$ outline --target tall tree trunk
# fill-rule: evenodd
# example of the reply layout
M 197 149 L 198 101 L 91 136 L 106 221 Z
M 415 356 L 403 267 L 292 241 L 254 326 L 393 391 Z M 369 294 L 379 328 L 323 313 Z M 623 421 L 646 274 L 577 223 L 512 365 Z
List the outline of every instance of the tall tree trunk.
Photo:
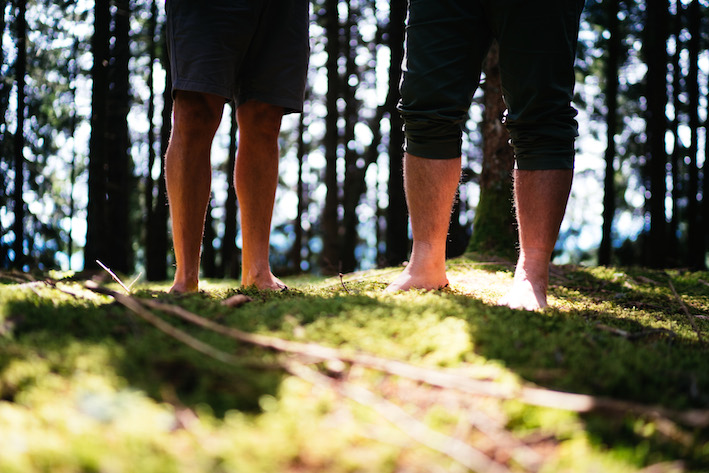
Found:
M 403 176 L 403 153 L 402 148 L 404 140 L 403 127 L 403 121 L 396 107 L 398 94 L 391 91 L 398 91 L 401 74 L 401 68 L 404 52 L 403 47 L 404 43 L 405 23 L 407 4 L 406 0 L 390 0 L 390 19 L 387 44 L 391 54 L 391 62 L 389 72 L 389 100 L 386 106 L 390 121 L 389 153 L 389 172 L 388 189 L 389 203 L 386 213 L 386 242 L 385 265 L 396 265 L 406 260 L 409 252 L 408 222 L 407 207 L 405 198 Z
M 688 250 L 686 264 L 694 270 L 705 270 L 705 237 L 702 231 L 700 208 L 698 199 L 699 189 L 699 172 L 697 162 L 699 134 L 699 66 L 701 14 L 699 0 L 693 0 L 688 7 L 689 30 L 691 37 L 689 41 L 689 72 L 687 78 L 687 82 L 689 99 L 688 108 L 691 139 L 689 153 L 688 214 Z
M 232 103 L 230 117 L 230 138 L 226 173 L 228 185 L 225 206 L 225 228 L 223 237 L 221 258 L 222 262 L 223 276 L 233 279 L 237 279 L 240 274 L 240 260 L 237 245 L 236 247 L 237 229 L 237 221 L 238 205 L 236 191 L 234 181 L 234 174 L 236 161 L 237 143 L 237 132 L 236 105 Z
M 356 87 L 349 84 L 350 78 L 355 77 L 359 83 L 359 76 L 355 62 L 356 56 L 356 48 L 350 46 L 359 42 L 357 37 L 356 30 L 357 13 L 352 6 L 352 3 L 348 0 L 348 19 L 345 30 L 344 43 L 350 45 L 345 51 L 346 57 L 346 74 L 341 78 L 343 95 L 345 100 L 345 112 L 344 145 L 345 177 L 343 185 L 343 197 L 342 244 L 340 250 L 340 271 L 347 273 L 354 271 L 357 265 L 357 259 L 355 255 L 356 248 L 359 238 L 357 227 L 359 220 L 357 209 L 361 196 L 361 190 L 364 186 L 360 185 L 364 178 L 365 167 L 354 146 L 355 136 L 355 126 L 359 119 L 359 104 L 355 95 Z
M 607 266 L 611 264 L 613 231 L 613 222 L 616 210 L 615 165 L 616 148 L 615 143 L 615 138 L 617 131 L 618 103 L 619 59 L 621 42 L 618 17 L 619 9 L 619 0 L 608 0 L 606 8 L 609 21 L 608 29 L 610 34 L 608 42 L 608 51 L 605 75 L 606 80 L 605 91 L 607 109 L 606 124 L 607 131 L 606 136 L 605 165 L 603 213 L 602 238 L 598 255 L 598 264 Z
M 295 273 L 301 273 L 303 259 L 302 257 L 304 239 L 303 218 L 305 213 L 306 201 L 306 196 L 305 185 L 303 177 L 306 152 L 304 139 L 303 136 L 305 132 L 305 119 L 304 114 L 300 114 L 299 121 L 297 143 L 298 173 L 297 187 L 296 191 L 297 195 L 297 211 L 296 218 L 294 222 L 294 239 L 290 259 L 293 263 Z
M 169 217 L 165 176 L 165 157 L 171 132 L 172 122 L 171 118 L 173 101 L 172 96 L 172 83 L 169 60 L 165 47 L 166 41 L 165 31 L 161 33 L 162 48 L 163 52 L 161 58 L 163 68 L 166 72 L 166 77 L 163 95 L 163 107 L 161 119 L 160 140 L 160 175 L 158 180 L 154 216 L 150 230 L 153 234 L 150 238 L 152 250 L 155 254 L 154 259 L 154 280 L 163 280 L 168 279 L 167 271 L 168 251 L 168 217 Z
M 646 264 L 652 267 L 666 267 L 667 229 L 665 198 L 666 194 L 667 158 L 665 147 L 665 133 L 667 129 L 667 119 L 665 113 L 667 102 L 666 76 L 667 66 L 666 32 L 669 7 L 667 0 L 648 1 L 646 8 L 647 17 L 643 47 L 648 68 L 646 87 L 647 111 L 647 160 L 650 196 L 649 200 L 650 220 L 650 227 L 645 255 Z
M 5 81 L 0 81 L 0 123 L 4 123 L 0 128 L 3 132 L 0 135 L 0 164 L 14 158 L 10 155 L 9 148 L 10 143 L 6 139 L 8 135 L 6 116 L 9 106 L 9 98 L 12 88 L 12 84 Z M 0 174 L 0 206 L 6 206 L 9 196 L 7 192 L 9 185 L 8 175 Z M 0 33 L 0 37 L 5 37 L 6 26 L 4 13 L 8 4 L 9 0 L 0 0 Z M 4 268 L 9 266 L 8 246 L 0 242 L 0 268 Z M 0 46 L 0 65 L 5 64 L 5 50 Z M 0 224 L 0 234 L 5 234 L 7 230 L 1 221 Z M 8 166 L 12 164 L 8 162 Z
M 17 6 L 16 27 L 17 55 L 15 66 L 15 73 L 17 85 L 17 124 L 14 139 L 14 193 L 13 197 L 14 203 L 14 221 L 13 230 L 15 239 L 13 245 L 14 257 L 13 266 L 17 269 L 22 269 L 25 263 L 25 233 L 24 229 L 25 217 L 25 205 L 23 196 L 24 182 L 24 149 L 25 145 L 24 124 L 26 102 L 25 87 L 26 83 L 27 51 L 26 39 L 27 35 L 26 10 L 26 0 L 18 0 Z
M 701 205 L 701 233 L 704 237 L 705 248 L 709 246 L 709 163 L 707 158 L 709 157 L 709 131 L 709 112 L 705 119 L 704 125 L 705 131 L 705 146 L 704 152 L 705 160 L 702 168 L 703 174 L 703 197 Z M 706 86 L 709 88 L 709 75 Z
M 71 86 L 70 90 L 72 102 L 70 131 L 72 143 L 70 170 L 69 212 L 68 216 L 70 222 L 67 241 L 67 253 L 69 260 L 69 265 L 71 270 L 71 262 L 74 251 L 74 227 L 73 223 L 76 215 L 76 206 L 74 197 L 74 193 L 76 189 L 77 173 L 77 162 L 78 156 L 76 144 L 76 133 L 78 121 L 78 108 L 76 104 L 77 91 L 76 84 L 80 73 L 80 69 L 76 60 L 75 60 L 69 71 L 70 76 L 69 79 Z M 72 47 L 72 58 L 78 57 L 78 53 L 80 41 L 78 37 L 74 37 Z M 75 5 L 72 16 L 72 21 L 77 22 L 76 7 Z
M 495 41 L 489 51 L 484 65 L 485 79 L 483 86 L 485 107 L 483 122 L 483 165 L 480 181 L 480 197 L 473 224 L 473 232 L 469 246 L 470 250 L 500 255 L 514 259 L 517 239 L 512 202 L 513 191 L 512 182 L 512 172 L 514 165 L 514 152 L 509 143 L 509 134 L 501 120 L 506 109 L 502 94 L 499 64 L 499 47 Z
M 214 243 L 217 235 L 214 226 L 214 220 L 212 214 L 213 207 L 212 204 L 212 198 L 210 198 L 209 204 L 207 210 L 205 222 L 205 228 L 203 238 L 201 263 L 204 277 L 209 278 L 214 278 L 218 277 L 216 259 L 216 253 Z
M 321 269 L 326 274 L 336 274 L 339 270 L 339 244 L 340 240 L 339 227 L 339 185 L 337 172 L 338 150 L 340 139 L 338 124 L 340 115 L 338 109 L 337 103 L 340 96 L 340 80 L 338 70 L 338 58 L 340 54 L 340 26 L 338 14 L 338 0 L 326 0 L 326 52 L 328 56 L 326 64 L 328 79 L 328 89 L 326 99 L 327 116 L 325 120 L 326 131 L 324 140 L 326 163 L 324 182 L 326 189 L 326 194 L 322 222 L 323 248 L 321 259 Z
M 94 31 L 92 41 L 93 65 L 91 73 L 93 83 L 92 92 L 91 132 L 89 144 L 87 224 L 86 244 L 84 251 L 85 269 L 97 269 L 95 261 L 103 257 L 108 251 L 109 226 L 106 197 L 107 191 L 106 181 L 107 167 L 107 134 L 108 130 L 107 115 L 107 106 L 109 85 L 108 68 L 110 57 L 109 41 L 110 37 L 110 4 L 106 1 L 96 1 L 94 12 Z
M 680 223 L 684 209 L 682 203 L 684 199 L 684 158 L 686 154 L 679 135 L 680 113 L 682 106 L 681 98 L 684 77 L 681 67 L 680 60 L 683 47 L 682 33 L 683 19 L 683 9 L 681 1 L 676 0 L 677 10 L 673 24 L 674 28 L 673 33 L 675 41 L 675 50 L 672 57 L 673 79 L 673 88 L 672 99 L 674 115 L 671 125 L 671 129 L 674 144 L 670 159 L 672 174 L 672 214 L 669 224 L 668 239 L 668 258 L 674 262 L 679 261 L 681 249 L 679 243 Z
M 156 220 L 159 211 L 155 207 L 155 200 L 156 183 L 152 176 L 153 169 L 156 161 L 156 137 L 154 121 L 155 112 L 154 70 L 157 59 L 157 19 L 158 13 L 157 0 L 153 0 L 151 4 L 150 17 L 148 21 L 148 49 L 150 61 L 148 80 L 150 92 L 148 106 L 148 131 L 147 135 L 148 147 L 148 163 L 145 180 L 145 204 L 146 208 L 145 231 L 145 251 L 146 278 L 150 281 L 166 280 L 166 254 L 158 251 L 160 237 L 157 233 L 160 227 Z
M 130 273 L 135 269 L 132 248 L 132 223 L 130 217 L 130 208 L 139 202 L 132 201 L 134 184 L 128 125 L 128 115 L 130 108 L 129 74 L 130 48 L 130 0 L 115 0 L 114 36 L 112 52 L 111 85 L 109 96 L 108 121 L 110 128 L 108 137 L 110 144 L 107 149 L 108 164 L 107 183 L 107 210 L 109 221 L 109 250 L 104 256 L 110 267 L 124 273 Z

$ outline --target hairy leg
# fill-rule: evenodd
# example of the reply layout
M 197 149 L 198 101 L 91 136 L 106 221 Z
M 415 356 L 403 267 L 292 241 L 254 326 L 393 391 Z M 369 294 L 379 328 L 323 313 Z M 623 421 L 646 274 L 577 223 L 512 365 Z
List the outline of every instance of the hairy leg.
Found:
M 438 289 L 448 284 L 445 267 L 445 256 L 447 235 L 450 221 L 450 216 L 460 178 L 461 166 L 460 158 L 443 160 L 425 159 L 406 153 L 404 161 L 404 177 L 407 203 L 409 210 L 413 235 L 413 246 L 410 260 L 406 268 L 388 287 L 387 291 L 407 290 L 415 288 L 422 289 Z
M 512 287 L 506 296 L 501 300 L 499 304 L 520 309 L 535 310 L 547 307 L 547 292 L 550 260 L 557 239 L 560 226 L 564 215 L 573 177 L 573 170 L 516 170 L 514 178 L 515 201 L 519 231 L 520 251 Z
M 220 123 L 224 99 L 218 96 L 185 91 L 177 91 L 175 99 L 173 113 L 174 124 L 166 155 L 165 170 L 176 264 L 176 269 L 171 292 L 192 292 L 198 290 L 198 282 L 200 259 L 200 252 L 207 206 L 210 194 L 211 176 L 210 151 L 213 138 Z
M 279 158 L 278 139 L 283 111 L 280 107 L 252 100 L 241 104 L 237 110 L 237 116 L 239 131 L 239 142 L 234 180 L 240 207 L 243 240 L 242 259 L 242 285 L 265 289 L 276 290 L 285 288 L 284 284 L 271 273 L 269 261 L 269 246 L 272 215 L 277 185 Z

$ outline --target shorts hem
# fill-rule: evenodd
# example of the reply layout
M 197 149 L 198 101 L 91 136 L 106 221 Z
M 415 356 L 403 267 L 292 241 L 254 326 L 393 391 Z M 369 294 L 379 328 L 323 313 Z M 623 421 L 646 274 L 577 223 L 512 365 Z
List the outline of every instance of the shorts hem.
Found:
M 222 97 L 227 101 L 233 101 L 233 94 L 222 87 L 190 80 L 178 80 L 173 81 L 172 90 L 172 95 L 174 100 L 176 90 L 180 90 L 194 92 L 206 93 Z
M 237 106 L 250 100 L 255 100 L 272 105 L 284 108 L 284 114 L 297 113 L 303 113 L 304 101 L 296 99 L 284 97 L 276 97 L 265 94 L 240 94 L 235 100 Z

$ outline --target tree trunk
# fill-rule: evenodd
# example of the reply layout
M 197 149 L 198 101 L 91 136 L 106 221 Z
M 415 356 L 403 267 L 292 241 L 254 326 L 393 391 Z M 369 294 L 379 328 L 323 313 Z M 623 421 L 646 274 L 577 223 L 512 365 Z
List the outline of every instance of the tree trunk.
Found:
M 356 148 L 352 145 L 355 141 L 355 125 L 359 120 L 359 104 L 355 96 L 355 87 L 349 84 L 350 78 L 355 77 L 359 80 L 359 76 L 355 62 L 356 56 L 356 48 L 350 47 L 346 49 L 346 74 L 341 77 L 343 94 L 345 101 L 344 157 L 345 165 L 345 177 L 343 185 L 343 195 L 342 244 L 340 250 L 340 272 L 347 273 L 354 271 L 357 265 L 356 248 L 359 238 L 357 228 L 359 221 L 357 213 L 357 207 L 360 201 L 361 193 L 365 186 L 359 184 L 364 180 L 365 167 L 358 154 Z M 357 13 L 353 10 L 352 3 L 348 0 L 348 19 L 345 31 L 345 44 L 351 45 L 359 41 L 356 32 L 356 21 Z
M 598 264 L 607 266 L 611 264 L 613 233 L 613 222 L 616 210 L 615 165 L 616 148 L 615 143 L 615 138 L 617 131 L 618 114 L 617 110 L 618 104 L 619 59 L 621 42 L 618 17 L 619 9 L 619 0 L 609 0 L 606 7 L 609 21 L 608 29 L 610 34 L 608 42 L 608 51 L 605 76 L 606 80 L 605 92 L 607 109 L 606 124 L 607 131 L 606 136 L 605 165 L 603 213 L 602 238 L 598 255 Z
M 709 157 L 709 131 L 709 114 L 707 114 L 704 124 L 705 134 L 705 147 L 704 152 L 705 160 L 702 168 L 703 174 L 703 197 L 700 211 L 702 217 L 700 221 L 701 225 L 701 235 L 703 235 L 705 248 L 709 247 L 709 163 L 707 158 Z M 709 76 L 707 82 L 706 87 L 709 88 Z
M 109 232 L 106 197 L 107 147 L 107 106 L 109 85 L 108 80 L 108 66 L 110 59 L 109 41 L 110 37 L 110 2 L 99 1 L 95 3 L 94 24 L 94 31 L 92 41 L 92 50 L 94 61 L 91 73 L 93 82 L 92 93 L 91 132 L 89 144 L 88 182 L 87 231 L 84 253 L 85 260 L 84 264 L 86 269 L 98 269 L 95 261 L 103 257 L 107 252 L 108 248 L 107 244 Z
M 298 173 L 297 190 L 296 188 L 297 198 L 297 214 L 294 223 L 294 239 L 290 259 L 293 263 L 295 273 L 302 273 L 302 258 L 304 238 L 303 219 L 305 212 L 306 203 L 306 198 L 305 184 L 303 178 L 305 157 L 306 155 L 305 144 L 303 136 L 305 132 L 305 119 L 304 114 L 300 114 L 299 121 L 297 143 Z
M 237 279 L 240 275 L 240 260 L 237 246 L 236 245 L 237 231 L 238 205 L 234 180 L 234 173 L 236 161 L 237 143 L 237 134 L 236 105 L 232 103 L 230 117 L 230 138 L 226 173 L 228 185 L 225 206 L 225 227 L 222 245 L 222 275 L 228 278 Z
M 513 194 L 512 175 L 514 164 L 514 152 L 509 143 L 509 134 L 501 120 L 506 109 L 502 96 L 502 92 L 499 67 L 499 47 L 495 41 L 489 51 L 484 65 L 485 81 L 483 85 L 485 108 L 483 122 L 483 167 L 480 179 L 480 197 L 473 224 L 473 232 L 469 246 L 469 250 L 504 256 L 514 259 L 517 239 L 512 201 Z
M 667 227 L 665 199 L 666 194 L 667 158 L 665 147 L 665 133 L 667 129 L 667 119 L 665 113 L 667 102 L 666 78 L 667 66 L 666 32 L 669 7 L 667 0 L 659 0 L 647 3 L 646 10 L 647 17 L 643 47 L 648 68 L 646 87 L 647 111 L 646 117 L 647 129 L 647 165 L 650 195 L 649 199 L 650 227 L 648 238 L 648 245 L 645 252 L 645 262 L 649 267 L 664 267 L 667 263 Z
M 13 231 L 15 236 L 13 247 L 14 256 L 13 265 L 15 269 L 21 270 L 25 264 L 25 233 L 24 229 L 25 219 L 25 205 L 23 196 L 24 182 L 24 149 L 25 145 L 24 122 L 26 103 L 25 87 L 26 83 L 27 51 L 26 39 L 27 35 L 26 10 L 26 0 L 18 0 L 17 5 L 16 27 L 17 55 L 15 66 L 15 73 L 17 85 L 17 123 L 14 138 L 14 192 L 13 196 L 14 204 L 14 219 Z
M 389 203 L 386 213 L 386 240 L 385 265 L 390 266 L 399 264 L 407 259 L 409 251 L 408 222 L 407 208 L 404 190 L 403 173 L 403 153 L 402 148 L 404 140 L 403 127 L 403 121 L 396 107 L 398 94 L 392 91 L 397 90 L 400 80 L 403 55 L 406 10 L 407 4 L 406 0 L 390 0 L 390 19 L 387 43 L 391 53 L 391 63 L 389 73 L 389 81 L 390 99 L 387 104 L 387 111 L 390 119 L 389 154 L 389 173 L 388 189 Z
M 168 236 L 168 220 L 169 216 L 165 175 L 165 157 L 171 132 L 172 122 L 171 118 L 172 112 L 172 83 L 169 60 L 165 47 L 166 39 L 164 31 L 161 35 L 162 49 L 161 61 L 166 74 L 165 86 L 163 94 L 163 107 L 161 119 L 160 140 L 160 175 L 158 179 L 154 217 L 150 230 L 153 234 L 150 238 L 154 255 L 154 280 L 168 280 L 167 264 L 169 251 Z
M 680 224 L 684 210 L 684 165 L 685 149 L 679 136 L 680 112 L 682 108 L 681 96 L 684 77 L 681 67 L 680 60 L 683 47 L 682 33 L 683 19 L 683 8 L 681 2 L 676 1 L 677 9 L 673 24 L 674 28 L 673 33 L 676 45 L 672 59 L 673 75 L 673 92 L 672 96 L 674 115 L 671 125 L 671 131 L 673 135 L 674 146 L 670 158 L 672 174 L 672 214 L 669 224 L 668 239 L 668 256 L 671 261 L 676 262 L 680 260 L 680 253 L 684 253 L 679 244 Z
M 340 263 L 339 258 L 340 237 L 339 230 L 339 185 L 337 172 L 338 152 L 340 137 L 338 126 L 339 114 L 337 103 L 340 96 L 340 80 L 338 70 L 338 58 L 340 54 L 340 27 L 338 15 L 338 0 L 328 0 L 326 4 L 326 35 L 327 39 L 326 50 L 328 57 L 326 64 L 328 79 L 328 89 L 326 99 L 327 116 L 325 120 L 326 131 L 324 141 L 326 164 L 324 182 L 326 189 L 326 194 L 322 220 L 323 249 L 321 257 L 321 268 L 324 274 L 336 274 L 339 270 Z
M 79 66 L 75 60 L 69 69 L 70 94 L 73 106 L 71 107 L 70 132 L 72 143 L 70 170 L 69 210 L 68 217 L 70 223 L 67 238 L 67 254 L 69 262 L 69 268 L 72 269 L 71 261 L 75 250 L 74 243 L 74 227 L 73 223 L 76 215 L 76 206 L 74 197 L 76 188 L 78 163 L 77 162 L 78 156 L 76 142 L 76 132 L 79 118 L 76 104 L 77 92 L 76 84 L 81 71 Z M 72 50 L 71 57 L 75 58 L 78 57 L 80 45 L 80 39 L 74 35 L 72 45 Z M 78 17 L 76 12 L 77 6 L 74 6 L 72 12 L 72 20 L 74 23 L 78 21 Z
M 216 232 L 214 228 L 214 220 L 212 214 L 213 207 L 212 204 L 212 198 L 210 198 L 209 204 L 207 209 L 205 221 L 205 228 L 203 237 L 201 262 L 202 266 L 203 274 L 205 278 L 214 278 L 218 277 L 216 259 L 216 253 L 214 245 L 214 242 L 216 238 Z
M 109 228 L 107 252 L 103 256 L 107 264 L 116 271 L 128 274 L 134 270 L 134 261 L 132 249 L 132 223 L 130 217 L 130 209 L 139 203 L 134 199 L 134 184 L 128 125 L 128 116 L 131 101 L 129 89 L 130 33 L 130 0 L 116 0 L 115 4 L 113 48 L 108 112 L 108 121 L 110 129 L 108 136 L 109 144 L 107 148 L 107 209 Z
M 9 107 L 9 98 L 13 84 L 5 81 L 0 81 L 0 118 L 4 124 L 0 129 L 4 131 L 0 135 L 0 164 L 6 161 L 13 159 L 9 148 L 11 144 L 6 139 L 8 134 L 7 123 L 5 119 L 7 111 Z M 8 176 L 4 173 L 0 173 L 0 206 L 6 206 L 8 202 L 9 196 L 6 191 L 10 188 Z M 10 264 L 8 250 L 8 246 L 0 241 L 0 268 L 7 268 Z M 0 37 L 4 37 L 6 26 L 4 13 L 0 15 Z M 5 12 L 8 4 L 8 0 L 0 0 L 0 12 Z M 5 64 L 5 58 L 4 49 L 0 46 L 0 64 Z M 0 234 L 6 234 L 8 229 L 0 221 Z M 8 168 L 12 163 L 8 162 Z
M 148 163 L 146 172 L 145 193 L 146 218 L 145 225 L 145 251 L 146 278 L 150 281 L 159 281 L 167 279 L 166 264 L 166 247 L 161 245 L 161 240 L 165 238 L 160 224 L 161 214 L 160 177 L 156 182 L 152 176 L 152 171 L 155 165 L 156 157 L 156 137 L 154 121 L 155 111 L 154 70 L 157 57 L 157 23 L 158 17 L 157 0 L 152 0 L 150 18 L 148 22 L 148 46 L 150 61 L 148 81 L 150 89 L 150 94 L 148 106 L 148 121 L 149 125 L 147 138 L 149 150 Z
M 694 270 L 702 270 L 706 268 L 705 261 L 705 237 L 701 230 L 703 226 L 701 221 L 700 206 L 698 199 L 699 189 L 699 172 L 697 162 L 699 134 L 699 67 L 701 14 L 699 0 L 693 0 L 688 7 L 689 29 L 691 37 L 689 41 L 689 72 L 687 78 L 688 93 L 689 99 L 688 108 L 691 139 L 689 154 L 688 210 L 687 214 L 688 226 L 688 252 L 685 264 Z

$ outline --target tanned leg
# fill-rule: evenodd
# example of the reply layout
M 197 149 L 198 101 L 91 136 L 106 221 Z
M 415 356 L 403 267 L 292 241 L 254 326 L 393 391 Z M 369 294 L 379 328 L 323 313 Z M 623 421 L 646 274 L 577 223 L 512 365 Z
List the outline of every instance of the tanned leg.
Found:
M 169 203 L 176 264 L 176 270 L 171 292 L 190 292 L 197 291 L 200 260 L 200 252 L 207 206 L 210 194 L 211 176 L 210 151 L 213 138 L 220 123 L 224 99 L 218 96 L 184 91 L 176 91 L 173 114 L 174 124 L 166 156 L 165 168 L 167 191 Z
M 278 290 L 287 287 L 271 273 L 269 261 L 269 246 L 272 214 L 277 186 L 279 157 L 278 138 L 283 112 L 283 108 L 252 100 L 241 104 L 237 110 L 239 141 L 234 179 L 240 208 L 243 240 L 242 257 L 242 286 L 254 286 L 259 289 Z
M 460 158 L 443 160 L 427 159 L 411 155 L 407 153 L 404 158 L 404 177 L 407 203 L 409 210 L 413 236 L 413 246 L 410 260 L 404 271 L 388 286 L 387 291 L 409 290 L 414 288 L 423 289 L 438 289 L 448 284 L 445 265 L 446 243 L 452 208 L 460 178 L 461 166 Z
M 515 201 L 519 229 L 520 251 L 512 287 L 508 294 L 501 300 L 500 304 L 519 309 L 535 310 L 547 307 L 547 292 L 550 260 L 556 242 L 570 192 L 573 175 L 573 170 L 547 170 L 527 171 L 517 170 L 514 177 Z

